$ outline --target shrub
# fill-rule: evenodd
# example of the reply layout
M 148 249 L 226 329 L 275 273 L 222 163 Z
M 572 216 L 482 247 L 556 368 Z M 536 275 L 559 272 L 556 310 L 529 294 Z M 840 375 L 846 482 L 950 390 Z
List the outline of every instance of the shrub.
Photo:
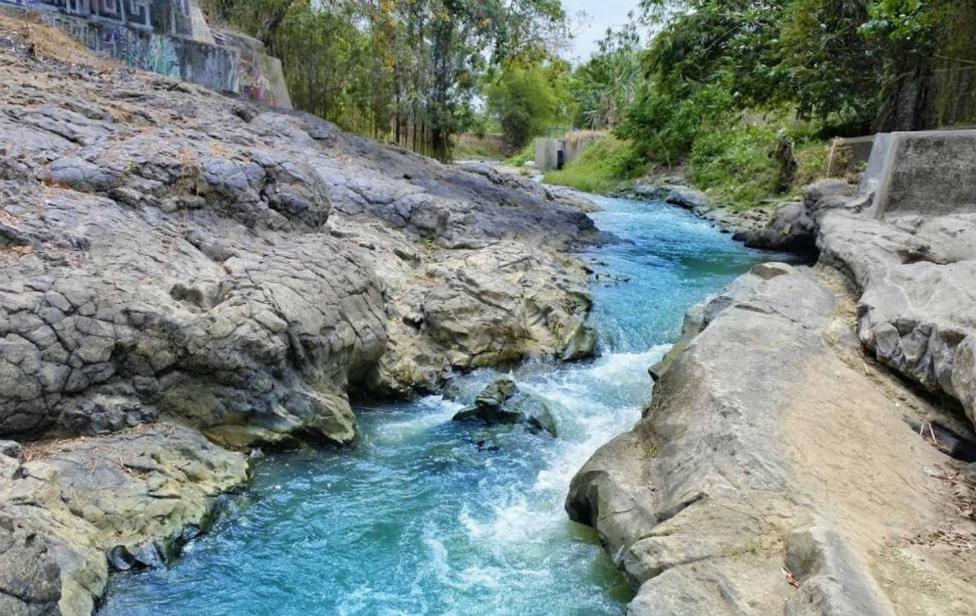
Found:
M 777 161 L 771 156 L 776 144 L 776 133 L 769 128 L 758 126 L 739 126 L 700 134 L 692 149 L 690 160 L 690 178 L 695 185 L 708 192 L 721 203 L 736 209 L 745 209 L 756 205 L 763 199 L 775 193 L 779 170 Z
M 567 164 L 563 170 L 546 172 L 544 179 L 547 183 L 569 186 L 586 192 L 603 193 L 611 191 L 623 180 L 634 177 L 643 171 L 643 165 L 639 162 L 640 158 L 635 156 L 632 145 L 627 141 L 608 135 L 597 139 L 586 148 L 577 159 Z
M 798 166 L 793 188 L 796 193 L 804 186 L 820 179 L 826 176 L 830 152 L 830 142 L 814 141 L 797 149 L 795 156 L 798 162 Z
M 523 167 L 527 162 L 535 160 L 535 141 L 532 140 L 516 154 L 510 158 L 509 158 L 507 162 L 512 165 L 518 167 Z

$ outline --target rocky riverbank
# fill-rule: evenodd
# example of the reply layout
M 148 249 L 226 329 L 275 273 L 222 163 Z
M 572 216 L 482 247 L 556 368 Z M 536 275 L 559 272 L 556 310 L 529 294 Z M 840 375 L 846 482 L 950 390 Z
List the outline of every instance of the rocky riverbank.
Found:
M 656 380 L 652 402 L 635 428 L 601 448 L 576 476 L 565 506 L 572 518 L 594 526 L 615 562 L 627 572 L 638 592 L 627 613 L 660 616 L 690 613 L 824 615 L 941 614 L 962 616 L 976 611 L 976 515 L 976 474 L 971 467 L 974 371 L 970 346 L 976 338 L 972 281 L 976 279 L 976 215 L 868 217 L 863 211 L 868 200 L 845 183 L 828 181 L 808 189 L 803 203 L 784 205 L 768 229 L 748 237 L 756 245 L 819 250 L 819 264 L 811 269 L 772 263 L 760 266 L 688 313 L 685 336 L 662 364 L 651 368 Z
M 742 233 L 755 232 L 765 228 L 771 219 L 774 208 L 759 207 L 747 210 L 737 211 L 722 207 L 713 202 L 705 193 L 694 188 L 681 176 L 667 176 L 655 178 L 647 178 L 639 180 L 615 191 L 614 195 L 638 200 L 661 201 L 690 211 L 698 217 L 708 221 L 727 233 Z
M 55 31 L 3 21 L 0 47 L 0 440 L 0 506 L 0 613 L 89 615 L 104 591 L 109 570 L 157 565 L 208 522 L 221 493 L 247 482 L 247 449 L 308 439 L 343 444 L 356 438 L 349 392 L 404 396 L 434 388 L 453 372 L 536 357 L 579 358 L 592 354 L 595 339 L 585 322 L 590 306 L 586 269 L 565 251 L 601 239 L 580 200 L 473 169 L 459 169 L 347 134 L 313 116 L 262 109 L 179 81 L 106 64 Z

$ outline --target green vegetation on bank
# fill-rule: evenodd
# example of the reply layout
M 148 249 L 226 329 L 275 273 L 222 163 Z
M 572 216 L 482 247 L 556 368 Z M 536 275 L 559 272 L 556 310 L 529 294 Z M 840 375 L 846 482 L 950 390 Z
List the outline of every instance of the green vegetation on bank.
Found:
M 282 61 L 295 105 L 348 128 L 442 159 L 503 158 L 520 167 L 533 158 L 532 138 L 577 129 L 611 130 L 613 136 L 594 145 L 595 151 L 546 179 L 595 190 L 642 173 L 673 173 L 678 169 L 721 202 L 739 208 L 793 193 L 799 184 L 824 173 L 826 144 L 833 138 L 889 130 L 909 130 L 976 122 L 976 36 L 976 2 L 947 0 L 643 0 L 627 25 L 607 32 L 590 58 L 573 67 L 562 57 L 572 26 L 559 0 L 412 0 L 398 3 L 391 0 L 203 0 L 211 19 L 232 25 L 262 40 Z
M 534 141 L 530 141 L 529 143 L 514 155 L 507 160 L 508 164 L 517 167 L 521 167 L 534 160 L 535 156 L 535 145 Z
M 502 136 L 493 134 L 485 135 L 479 135 L 471 133 L 461 133 L 453 137 L 451 150 L 452 158 L 459 161 L 472 160 L 495 160 L 500 161 L 506 158 L 506 150 Z
M 684 0 L 644 0 L 631 25 L 607 35 L 598 53 L 574 72 L 577 122 L 594 128 L 612 128 L 616 137 L 629 143 L 629 149 L 617 143 L 614 151 L 627 151 L 630 159 L 610 162 L 597 155 L 571 163 L 564 172 L 548 174 L 546 179 L 578 185 L 609 186 L 641 167 L 652 173 L 683 172 L 695 186 L 706 191 L 718 202 L 739 210 L 796 193 L 800 186 L 825 174 L 830 139 L 887 130 L 920 129 L 976 121 L 976 103 L 961 106 L 960 101 L 974 101 L 973 81 L 976 40 L 970 35 L 976 23 L 976 4 L 941 0 Z M 654 36 L 640 45 L 634 33 L 653 25 Z
M 705 191 L 715 202 L 735 210 L 740 210 L 763 205 L 771 198 L 798 195 L 802 187 L 824 176 L 826 172 L 830 147 L 829 141 L 813 140 L 794 150 L 795 170 L 791 178 L 782 178 L 782 166 L 773 155 L 780 137 L 767 126 L 742 126 L 703 135 L 696 143 L 686 165 L 679 168 L 696 187 Z M 544 177 L 545 182 L 572 187 L 586 192 L 609 193 L 641 175 L 646 169 L 635 156 L 631 142 L 609 135 L 595 141 L 575 160 L 569 163 L 563 170 L 547 172 Z
M 611 135 L 599 138 L 590 144 L 577 159 L 573 160 L 562 169 L 547 172 L 544 176 L 544 181 L 554 184 L 569 186 L 585 192 L 600 193 L 609 192 L 623 180 L 640 173 L 632 167 L 632 158 L 629 144 Z

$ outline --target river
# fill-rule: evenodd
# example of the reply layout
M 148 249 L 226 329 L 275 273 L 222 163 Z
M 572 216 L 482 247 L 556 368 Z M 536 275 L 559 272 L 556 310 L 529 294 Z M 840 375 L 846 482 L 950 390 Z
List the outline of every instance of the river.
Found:
M 210 533 L 190 543 L 181 558 L 165 569 L 113 577 L 103 616 L 270 615 L 579 615 L 622 614 L 631 595 L 627 584 L 600 548 L 593 531 L 568 521 L 562 505 L 572 476 L 596 448 L 637 421 L 651 391 L 647 368 L 662 356 L 678 334 L 685 309 L 723 286 L 764 256 L 741 246 L 685 211 L 662 204 L 593 197 L 604 209 L 592 215 L 598 226 L 624 241 L 590 250 L 581 255 L 599 275 L 594 281 L 592 323 L 600 333 L 600 356 L 592 361 L 566 365 L 532 361 L 510 373 L 519 385 L 546 399 L 555 408 L 560 438 L 529 434 L 516 427 L 481 427 L 449 421 L 462 405 L 433 395 L 410 403 L 362 404 L 357 408 L 361 438 L 348 450 L 310 448 L 270 455 L 257 462 L 253 484 L 244 496 L 233 497 Z M 460 378 L 460 389 L 468 399 L 499 375 L 486 369 Z

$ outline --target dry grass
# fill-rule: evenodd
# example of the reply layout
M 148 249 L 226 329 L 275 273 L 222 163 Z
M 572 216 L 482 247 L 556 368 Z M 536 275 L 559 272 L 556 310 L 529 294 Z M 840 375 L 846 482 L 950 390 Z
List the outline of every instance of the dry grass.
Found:
M 480 137 L 471 133 L 462 133 L 452 137 L 453 143 L 452 153 L 455 160 L 477 160 L 481 159 L 490 160 L 503 160 L 507 153 L 502 137 L 498 135 L 485 135 Z
M 39 60 L 53 60 L 70 64 L 80 64 L 104 72 L 116 70 L 120 65 L 113 61 L 95 54 L 80 42 L 61 30 L 41 22 L 38 16 L 26 12 L 23 17 L 16 17 L 6 14 L 0 13 L 0 36 L 8 37 L 24 45 L 28 49 L 28 53 Z
M 577 144 L 578 142 L 592 140 L 609 135 L 609 131 L 605 130 L 591 130 L 579 130 L 571 131 L 565 134 L 564 138 L 567 143 L 571 145 Z

